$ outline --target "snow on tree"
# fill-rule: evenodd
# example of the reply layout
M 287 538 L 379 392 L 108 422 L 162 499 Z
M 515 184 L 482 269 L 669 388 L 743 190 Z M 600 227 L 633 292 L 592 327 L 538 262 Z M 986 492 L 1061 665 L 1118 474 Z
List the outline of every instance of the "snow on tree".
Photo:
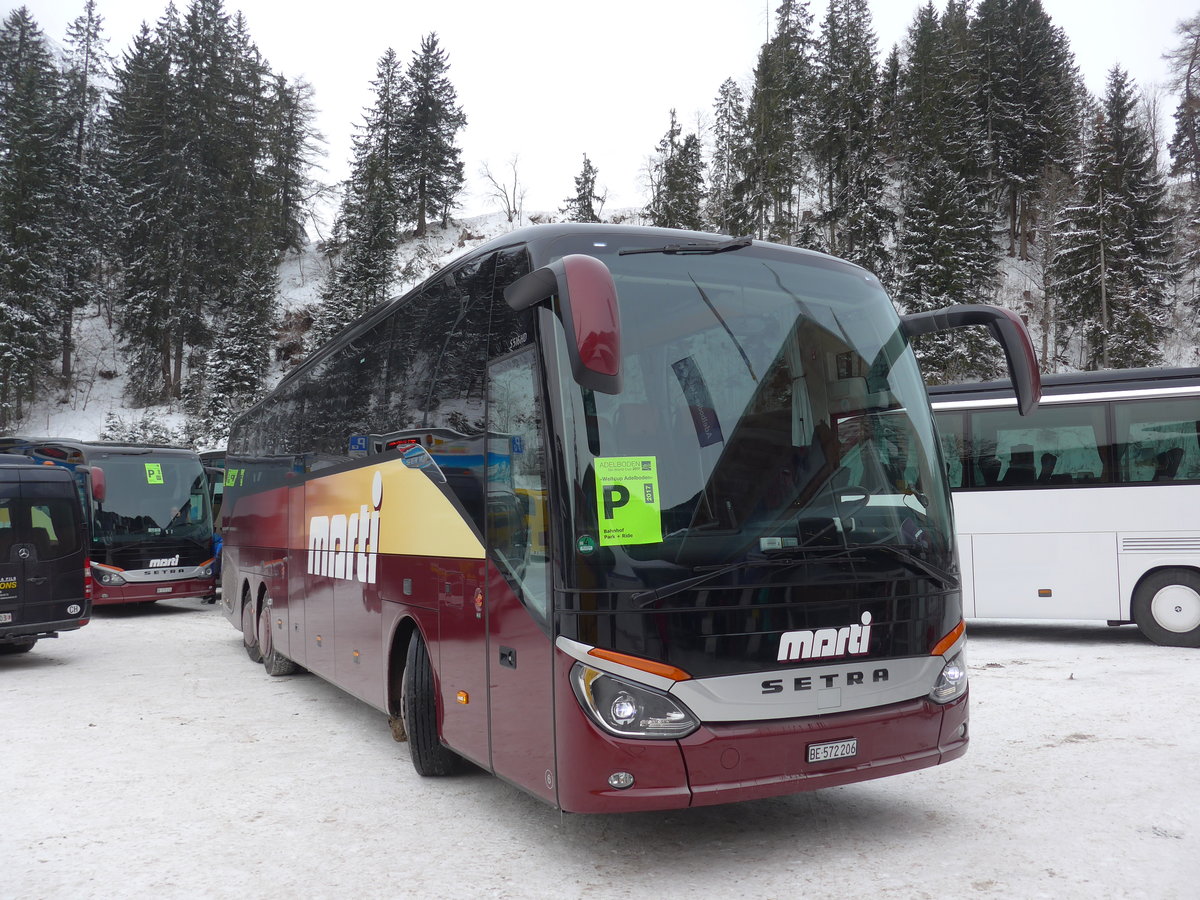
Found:
M 402 193 L 409 221 L 414 223 L 416 236 L 424 237 L 430 218 L 438 218 L 446 225 L 464 181 L 461 149 L 455 144 L 456 134 L 466 125 L 466 116 L 457 104 L 457 94 L 448 76 L 450 66 L 446 53 L 439 45 L 436 32 L 423 37 L 419 51 L 415 51 L 408 67 L 406 80 L 407 92 L 399 131 L 397 152 L 402 160 L 400 171 Z
M 1075 331 L 1079 366 L 1086 369 L 1152 366 L 1161 362 L 1161 343 L 1175 279 L 1173 224 L 1167 209 L 1164 180 L 1159 173 L 1145 125 L 1136 114 L 1135 88 L 1126 73 L 1116 66 L 1109 73 L 1105 97 L 1091 132 L 1080 175 L 1078 201 L 1067 209 L 1062 228 L 1063 246 L 1055 262 L 1057 301 L 1065 327 L 1058 340 L 1063 346 Z
M 682 129 L 672 108 L 668 131 L 659 142 L 656 155 L 650 162 L 651 200 L 643 212 L 650 224 L 654 226 L 698 230 L 703 229 L 704 165 L 698 136 L 693 132 L 680 139 Z
M 566 222 L 596 223 L 601 221 L 600 216 L 608 193 L 598 194 L 596 186 L 598 171 L 585 152 L 580 173 L 574 178 L 575 192 L 573 196 L 566 199 L 564 207 L 560 209 L 560 213 L 566 215 Z

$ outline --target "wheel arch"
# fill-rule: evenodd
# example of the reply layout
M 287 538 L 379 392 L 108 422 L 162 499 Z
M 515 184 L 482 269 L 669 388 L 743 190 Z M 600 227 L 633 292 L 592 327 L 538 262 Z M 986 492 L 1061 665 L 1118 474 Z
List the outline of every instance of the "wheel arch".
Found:
M 421 634 L 422 640 L 428 643 L 415 618 L 411 616 L 404 616 L 398 622 L 393 632 L 388 652 L 386 705 L 388 714 L 392 716 L 401 716 L 402 681 L 407 659 L 408 646 L 414 633 Z

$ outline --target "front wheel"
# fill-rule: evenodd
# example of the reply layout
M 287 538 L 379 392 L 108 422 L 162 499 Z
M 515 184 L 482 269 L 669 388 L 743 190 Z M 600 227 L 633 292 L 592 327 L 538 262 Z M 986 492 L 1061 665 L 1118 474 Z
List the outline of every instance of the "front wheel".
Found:
M 1144 635 L 1156 644 L 1193 648 L 1200 647 L 1200 574 L 1188 569 L 1177 568 L 1157 571 L 1144 578 L 1135 591 L 1132 603 L 1133 618 Z
M 33 649 L 38 640 L 37 636 L 8 642 L 0 643 L 0 655 L 14 655 L 28 652 Z
M 454 774 L 462 768 L 462 759 L 440 743 L 437 728 L 437 706 L 434 679 L 427 649 L 419 634 L 414 633 L 409 644 L 401 691 L 402 716 L 414 767 L 421 776 L 438 776 Z

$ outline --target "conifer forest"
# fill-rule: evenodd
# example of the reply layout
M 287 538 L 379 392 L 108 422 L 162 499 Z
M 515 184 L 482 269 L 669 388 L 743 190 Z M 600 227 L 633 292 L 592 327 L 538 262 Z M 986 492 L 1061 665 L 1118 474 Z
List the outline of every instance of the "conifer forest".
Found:
M 563 205 L 539 219 L 631 222 L 754 237 L 823 251 L 856 262 L 878 275 L 902 313 L 959 303 L 1005 303 L 1027 319 L 1045 372 L 1200 363 L 1200 13 L 1179 23 L 1170 48 L 1172 109 L 1117 65 L 1099 97 L 1086 90 L 1067 35 L 1036 0 L 941 0 L 920 6 L 899 45 L 879 48 L 867 0 L 830 0 L 818 20 L 806 0 L 782 0 L 756 60 L 721 83 L 703 127 L 688 128 L 673 109 L 660 137 L 646 136 L 648 190 L 641 208 L 606 211 L 599 169 L 585 148 L 578 178 L 562 187 Z M 315 87 L 272 71 L 232 0 L 186 0 L 131 36 L 105 34 L 102 2 L 86 0 L 66 34 L 47 36 L 25 6 L 0 20 L 0 429 L 18 429 L 32 403 L 73 389 L 80 318 L 101 316 L 119 336 L 129 406 L 171 405 L 187 414 L 187 439 L 218 444 L 231 418 L 270 389 L 280 336 L 279 267 L 284 256 L 307 248 L 312 207 L 336 189 L 336 221 L 318 248 L 328 267 L 300 343 L 305 353 L 406 284 L 403 249 L 453 221 L 466 180 L 458 137 L 468 121 L 453 84 L 450 49 L 431 32 L 413 48 L 379 48 L 369 106 L 356 126 L 348 179 L 335 186 L 319 182 L 325 143 L 315 127 Z M 915 346 L 928 382 L 998 376 L 1001 364 L 987 341 L 967 334 L 920 338 Z M 513 226 L 524 224 L 516 163 L 510 185 L 488 172 Z M 1026 276 L 1019 292 L 1005 282 L 1016 266 Z

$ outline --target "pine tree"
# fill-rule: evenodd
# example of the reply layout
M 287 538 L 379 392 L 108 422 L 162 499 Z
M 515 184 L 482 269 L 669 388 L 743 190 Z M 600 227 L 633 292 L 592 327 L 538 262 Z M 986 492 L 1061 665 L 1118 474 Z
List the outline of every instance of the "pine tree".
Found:
M 1172 162 L 1171 174 L 1186 180 L 1180 191 L 1181 213 L 1180 217 L 1181 249 L 1193 318 L 1200 318 L 1200 14 L 1177 24 L 1180 44 L 1167 55 L 1171 65 L 1172 79 L 1171 85 L 1181 98 L 1174 114 L 1175 128 L 1169 146 Z
M 172 44 L 179 25 L 172 6 L 153 32 L 144 24 L 115 72 L 115 86 L 109 111 L 110 167 L 123 214 L 119 222 L 118 246 L 123 294 L 118 316 L 129 373 L 128 389 L 132 400 L 144 405 L 166 399 L 170 395 L 175 331 L 180 330 L 181 309 L 176 301 L 176 288 L 181 279 L 182 240 L 178 230 L 186 220 L 184 135 L 181 128 L 172 65 Z
M 744 116 L 744 137 L 738 142 L 740 153 L 733 159 L 740 178 L 733 189 L 733 202 L 742 220 L 737 231 L 752 231 L 758 236 L 792 244 L 801 218 L 800 196 L 807 177 L 806 138 L 813 121 L 811 109 L 814 90 L 814 42 L 811 35 L 812 18 L 806 0 L 784 0 L 777 11 L 775 35 L 760 49 L 750 96 Z
M 436 33 L 431 33 L 422 39 L 419 52 L 415 52 L 407 70 L 407 94 L 397 151 L 403 162 L 400 170 L 402 191 L 409 221 L 414 223 L 416 237 L 424 237 L 430 218 L 440 218 L 445 225 L 465 180 L 460 150 L 455 143 L 456 135 L 466 124 L 466 116 L 458 105 L 456 92 L 448 77 L 449 65 L 445 51 L 440 48 Z
M 914 169 L 905 195 L 897 253 L 899 269 L 894 297 L 907 313 L 923 312 L 957 304 L 989 301 L 996 268 L 996 247 L 991 237 L 989 209 L 979 201 L 966 180 L 952 171 L 946 162 L 935 157 L 920 169 Z M 953 383 L 999 375 L 998 357 L 991 339 L 972 330 L 922 336 L 914 344 L 924 377 L 932 383 Z
M 884 201 L 885 175 L 878 149 L 878 97 L 875 40 L 867 0 L 831 0 L 819 42 L 817 76 L 814 107 L 817 117 L 811 143 L 819 190 L 824 250 L 865 265 L 886 281 L 890 264 L 887 237 L 895 219 Z
M 33 398 L 40 375 L 57 352 L 58 329 L 54 318 L 64 302 L 56 239 L 61 211 L 59 187 L 62 183 L 60 81 L 43 34 L 25 7 L 12 11 L 0 26 L 0 426 L 7 426 L 19 418 L 25 402 Z
M 672 108 L 668 131 L 659 142 L 657 154 L 651 163 L 651 200 L 643 212 L 652 226 L 700 230 L 705 226 L 702 211 L 704 192 L 704 167 L 699 139 L 695 133 L 690 133 L 681 139 L 682 129 Z
M 1038 190 L 1041 176 L 1049 167 L 1070 168 L 1077 149 L 1077 137 L 1080 131 L 1078 77 L 1068 40 L 1061 29 L 1053 25 L 1040 0 L 981 0 L 971 26 L 971 55 L 976 64 L 977 100 L 988 143 L 989 180 L 1000 189 L 999 205 L 1008 219 L 1008 254 L 1029 259 L 1029 241 L 1036 227 L 1036 212 L 1032 200 Z
M 1093 128 L 1080 179 L 1080 196 L 1077 205 L 1069 209 L 1063 227 L 1064 246 L 1055 264 L 1057 302 L 1064 318 L 1079 330 L 1081 363 L 1084 368 L 1135 367 L 1155 365 L 1161 360 L 1160 338 L 1176 273 L 1172 261 L 1174 242 L 1172 224 L 1167 214 L 1164 182 L 1157 169 L 1146 128 L 1135 113 L 1135 89 L 1125 72 L 1116 66 L 1110 73 L 1101 112 Z
M 713 150 L 709 168 L 709 182 L 705 215 L 706 222 L 715 232 L 744 235 L 749 230 L 749 220 L 742 198 L 738 196 L 737 185 L 745 179 L 740 163 L 746 159 L 746 112 L 743 92 L 732 79 L 727 79 L 721 86 L 715 105 L 713 125 Z
M 316 189 L 310 172 L 317 164 L 320 147 L 324 141 L 322 135 L 314 129 L 312 123 L 316 113 L 311 85 L 302 79 L 290 82 L 283 75 L 276 75 L 271 87 L 267 111 L 264 179 L 267 208 L 265 212 L 273 246 L 279 251 L 300 250 L 306 241 L 305 217 L 308 202 Z
M 597 193 L 596 183 L 598 172 L 585 152 L 581 172 L 575 179 L 575 194 L 565 200 L 565 206 L 560 210 L 568 222 L 596 223 L 601 221 L 600 214 L 604 205 L 607 191 L 602 195 Z
M 404 100 L 409 88 L 394 50 L 389 48 L 378 62 L 374 82 L 375 99 L 354 139 L 354 158 L 335 230 L 341 256 L 326 281 L 309 340 L 310 349 L 317 347 L 351 321 L 388 297 L 395 275 L 397 245 L 406 207 L 401 188 L 402 141 L 401 136 L 405 117 Z
M 107 86 L 110 82 L 113 60 L 109 57 L 95 0 L 85 0 L 84 12 L 69 25 L 65 42 L 62 108 L 64 118 L 62 160 L 65 172 L 60 188 L 63 222 L 58 237 L 58 254 L 64 285 L 60 316 L 62 353 L 61 374 L 65 382 L 72 377 L 74 348 L 73 328 L 75 311 L 108 290 L 103 273 L 114 247 L 111 235 L 115 232 L 114 191 L 104 165 L 106 142 L 103 127 Z

